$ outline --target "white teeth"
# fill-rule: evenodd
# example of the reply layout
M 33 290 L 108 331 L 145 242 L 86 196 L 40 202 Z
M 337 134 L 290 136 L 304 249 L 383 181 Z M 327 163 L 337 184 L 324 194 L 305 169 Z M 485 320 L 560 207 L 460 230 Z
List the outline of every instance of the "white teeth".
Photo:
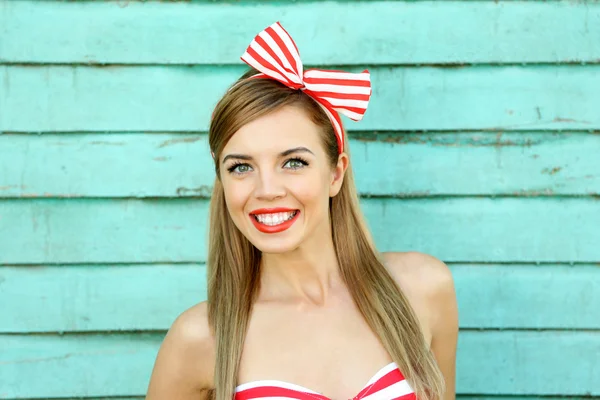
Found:
M 259 222 L 266 225 L 273 226 L 278 225 L 288 220 L 292 219 L 296 215 L 296 210 L 291 212 L 286 212 L 267 214 L 260 214 L 254 216 Z

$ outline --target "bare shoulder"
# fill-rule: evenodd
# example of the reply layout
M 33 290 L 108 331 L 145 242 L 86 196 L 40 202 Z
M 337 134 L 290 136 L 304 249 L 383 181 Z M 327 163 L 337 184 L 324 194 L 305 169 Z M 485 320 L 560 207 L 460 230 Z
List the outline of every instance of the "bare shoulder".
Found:
M 202 302 L 182 312 L 175 320 L 168 331 L 162 343 L 157 356 L 148 389 L 146 400 L 171 398 L 184 399 L 200 399 L 205 398 L 208 389 L 212 388 L 214 363 L 214 342 L 208 323 L 208 311 L 206 302 Z
M 433 256 L 418 252 L 387 252 L 382 254 L 383 260 L 386 267 L 409 300 L 413 308 L 417 314 L 422 325 L 425 336 L 434 343 L 436 336 L 446 329 L 454 330 L 457 323 L 457 303 L 453 277 L 450 269 L 445 263 Z
M 445 263 L 433 256 L 424 253 L 416 252 L 386 252 L 382 254 L 384 262 L 390 273 L 398 283 L 403 287 L 407 287 L 418 288 L 419 292 L 428 297 L 436 297 L 454 287 L 452 274 L 449 268 Z
M 430 347 L 435 357 L 444 378 L 446 389 L 444 400 L 455 400 L 455 372 L 457 345 L 459 329 L 458 309 L 453 277 L 447 265 L 433 256 L 416 252 L 408 252 L 406 253 L 383 253 L 382 255 L 387 268 L 402 289 L 416 306 L 415 308 L 420 320 L 424 321 L 424 331 L 427 338 L 430 342 Z

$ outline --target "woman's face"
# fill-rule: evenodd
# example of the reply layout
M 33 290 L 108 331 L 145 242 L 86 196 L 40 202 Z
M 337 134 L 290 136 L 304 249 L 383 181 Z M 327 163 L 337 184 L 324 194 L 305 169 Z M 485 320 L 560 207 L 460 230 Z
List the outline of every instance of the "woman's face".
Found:
M 327 158 L 320 136 L 319 129 L 299 107 L 287 106 L 246 124 L 235 133 L 225 146 L 221 155 L 221 178 L 228 210 L 236 226 L 260 251 L 267 253 L 281 253 L 291 251 L 310 241 L 322 241 L 325 235 L 330 235 L 328 213 L 330 197 L 338 193 L 348 161 L 346 154 L 339 156 L 337 167 L 332 168 Z

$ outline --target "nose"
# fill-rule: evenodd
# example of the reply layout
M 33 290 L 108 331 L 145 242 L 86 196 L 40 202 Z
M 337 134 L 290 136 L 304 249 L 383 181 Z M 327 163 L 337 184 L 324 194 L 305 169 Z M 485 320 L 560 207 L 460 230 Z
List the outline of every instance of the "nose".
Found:
M 255 197 L 260 200 L 270 201 L 279 198 L 284 197 L 286 193 L 283 178 L 273 171 L 267 170 L 262 170 L 257 176 L 257 180 L 255 188 Z

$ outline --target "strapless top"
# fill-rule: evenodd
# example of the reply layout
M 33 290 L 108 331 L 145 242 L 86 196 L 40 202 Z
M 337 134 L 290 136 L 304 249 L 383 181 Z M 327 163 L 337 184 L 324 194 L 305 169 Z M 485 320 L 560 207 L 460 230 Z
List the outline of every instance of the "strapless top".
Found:
M 417 400 L 414 392 L 395 363 L 391 363 L 378 371 L 352 400 Z M 301 400 L 332 400 L 323 394 L 295 384 L 277 380 L 259 380 L 242 384 L 236 387 L 235 400 L 275 399 L 280 400 L 286 400 L 290 399 Z

